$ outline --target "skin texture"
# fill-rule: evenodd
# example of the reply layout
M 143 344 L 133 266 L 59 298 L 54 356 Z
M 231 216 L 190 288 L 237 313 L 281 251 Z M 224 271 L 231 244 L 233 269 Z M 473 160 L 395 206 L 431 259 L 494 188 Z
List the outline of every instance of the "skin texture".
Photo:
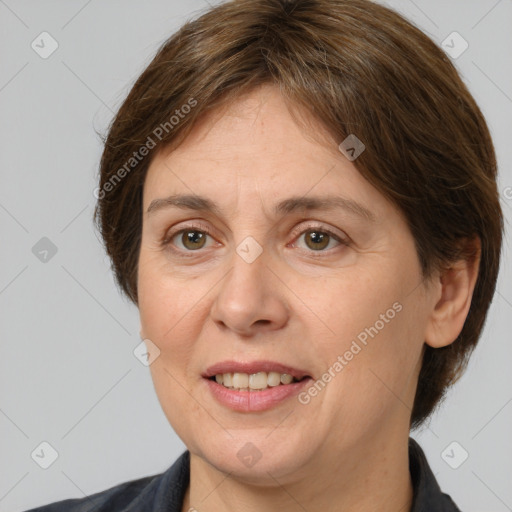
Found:
M 229 110 L 214 111 L 203 119 L 178 149 L 156 153 L 144 183 L 143 226 L 138 278 L 141 336 L 151 340 L 161 352 L 150 368 L 157 396 L 169 422 L 191 453 L 191 481 L 182 510 L 290 510 L 409 511 L 412 497 L 407 448 L 410 415 L 425 342 L 437 347 L 452 343 L 460 331 L 468 311 L 478 266 L 461 262 L 423 282 L 412 236 L 401 213 L 359 174 L 355 166 L 337 148 L 319 126 L 309 133 L 293 120 L 277 88 L 265 85 L 229 105 Z M 216 402 L 200 374 L 209 366 L 223 360 L 249 361 L 267 359 L 303 369 L 317 380 L 348 350 L 361 332 L 374 325 L 395 303 L 401 308 L 367 343 L 308 404 L 301 404 L 295 396 L 264 412 L 236 412 Z M 301 211 L 276 216 L 272 211 L 274 204 L 292 196 L 318 196 L 335 195 L 359 202 L 376 216 L 372 222 L 343 209 Z M 220 214 L 172 207 L 146 214 L 151 201 L 178 193 L 204 195 L 219 205 Z M 264 251 L 250 264 L 235 250 L 250 235 Z M 236 453 L 249 441 L 262 453 L 259 461 L 250 468 L 241 463 Z M 210 229 L 205 242 L 185 245 L 180 229 Z M 305 232 L 312 227 L 335 234 L 322 245 Z

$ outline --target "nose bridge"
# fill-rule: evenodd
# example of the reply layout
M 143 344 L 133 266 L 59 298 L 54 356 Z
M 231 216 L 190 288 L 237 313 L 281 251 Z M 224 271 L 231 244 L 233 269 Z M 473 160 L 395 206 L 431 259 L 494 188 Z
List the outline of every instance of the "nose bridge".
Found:
M 218 323 L 239 333 L 250 334 L 256 329 L 273 329 L 278 328 L 286 322 L 287 314 L 287 308 L 276 278 L 266 266 L 272 264 L 270 251 L 265 250 L 252 236 L 247 236 L 235 247 L 230 262 L 231 269 L 220 283 L 220 287 L 212 308 L 212 317 Z

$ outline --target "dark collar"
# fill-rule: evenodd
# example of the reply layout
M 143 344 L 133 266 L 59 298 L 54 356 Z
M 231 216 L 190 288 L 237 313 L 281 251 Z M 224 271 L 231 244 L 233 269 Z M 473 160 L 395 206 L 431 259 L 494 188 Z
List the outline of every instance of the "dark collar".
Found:
M 429 465 L 425 455 L 419 444 L 413 439 L 409 437 L 409 465 L 413 487 L 413 502 L 411 512 L 460 512 L 460 510 L 448 495 L 442 492 Z

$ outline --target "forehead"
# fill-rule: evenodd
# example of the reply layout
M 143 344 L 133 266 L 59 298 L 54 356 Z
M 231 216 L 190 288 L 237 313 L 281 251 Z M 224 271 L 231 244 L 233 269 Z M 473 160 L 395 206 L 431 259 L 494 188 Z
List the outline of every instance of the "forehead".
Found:
M 213 197 L 216 202 L 243 204 L 249 207 L 253 200 L 271 204 L 292 196 L 299 196 L 335 194 L 373 206 L 378 211 L 386 206 L 380 193 L 361 176 L 355 165 L 342 155 L 336 142 L 318 122 L 303 111 L 292 111 L 300 114 L 300 119 L 291 113 L 278 88 L 273 86 L 264 86 L 235 101 L 205 115 L 198 121 L 184 141 L 176 148 L 165 148 L 156 154 L 148 170 L 144 190 L 144 212 L 155 199 L 179 193 L 194 194 Z
M 178 148 L 169 148 L 175 155 L 186 154 L 188 158 L 203 158 L 206 152 L 211 160 L 221 160 L 225 157 L 231 160 L 239 154 L 259 154 L 260 159 L 266 155 L 261 152 L 266 150 L 273 155 L 281 153 L 291 160 L 298 151 L 302 154 L 301 147 L 310 152 L 312 157 L 316 157 L 317 149 L 321 148 L 337 155 L 337 143 L 323 125 L 303 108 L 296 104 L 286 100 L 275 85 L 263 85 L 202 115 L 196 123 L 187 137 Z M 164 148 L 162 154 L 170 153 Z M 296 145 L 300 141 L 300 148 Z

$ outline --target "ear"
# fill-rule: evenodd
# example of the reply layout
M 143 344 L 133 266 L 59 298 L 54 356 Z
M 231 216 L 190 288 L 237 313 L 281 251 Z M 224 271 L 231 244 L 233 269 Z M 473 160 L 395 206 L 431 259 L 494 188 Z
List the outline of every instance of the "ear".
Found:
M 454 342 L 460 333 L 467 317 L 470 307 L 473 293 L 477 279 L 481 254 L 480 238 L 476 237 L 470 240 L 465 240 L 461 253 L 466 256 L 448 265 L 444 270 L 437 274 L 432 284 L 433 309 L 428 320 L 425 338 L 425 343 L 434 348 L 444 347 Z

